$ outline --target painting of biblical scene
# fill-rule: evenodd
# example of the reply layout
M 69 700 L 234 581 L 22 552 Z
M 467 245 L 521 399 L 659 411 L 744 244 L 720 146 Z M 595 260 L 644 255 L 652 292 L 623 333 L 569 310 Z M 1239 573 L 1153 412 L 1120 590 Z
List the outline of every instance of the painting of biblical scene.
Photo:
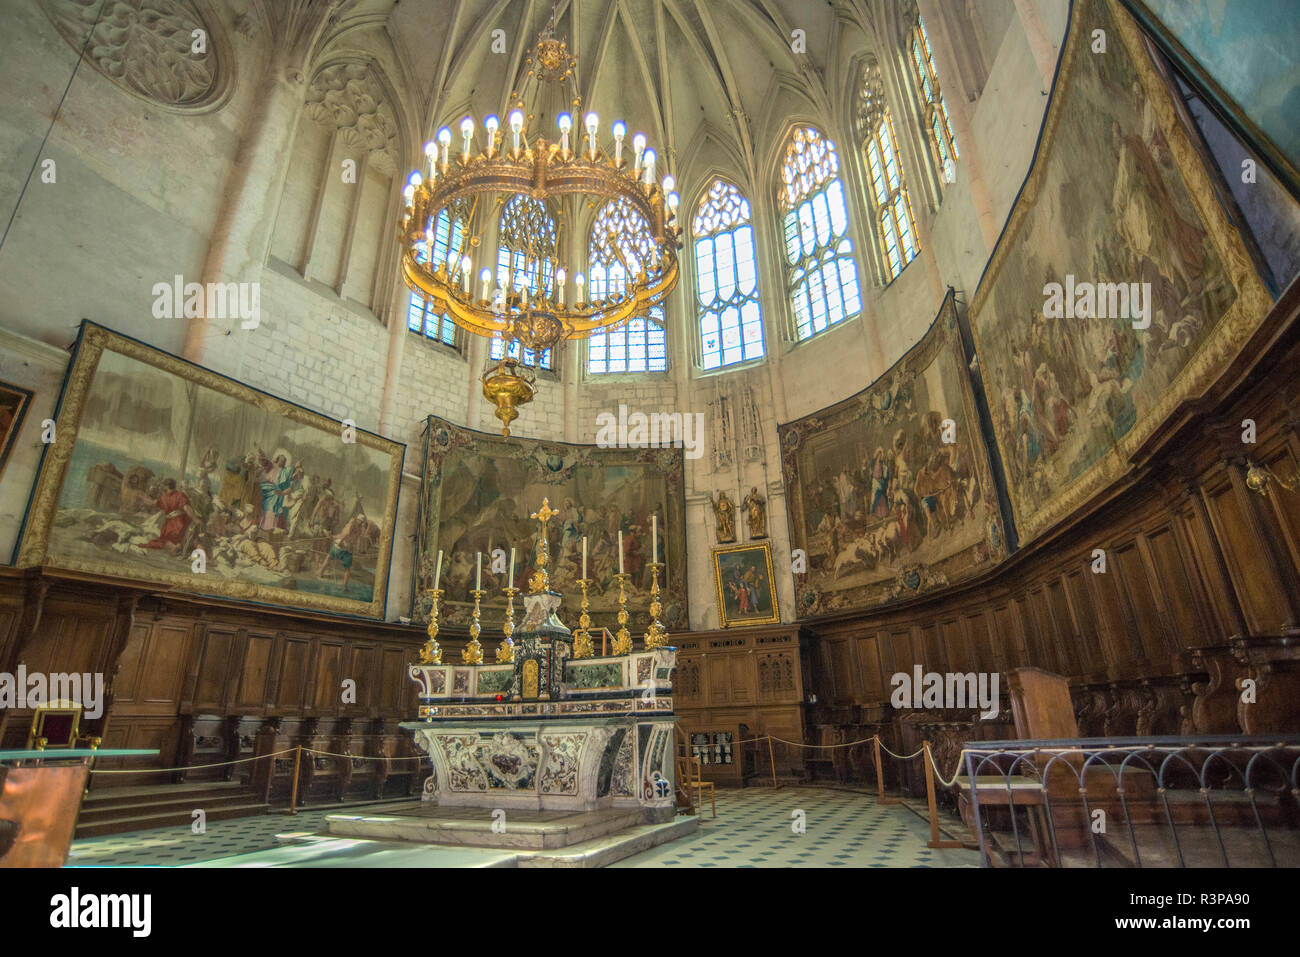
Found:
M 15 441 L 22 424 L 32 393 L 28 390 L 0 381 L 0 477 L 2 477 Z
M 794 574 L 798 615 L 802 618 L 835 610 L 869 607 L 901 599 L 969 577 L 1006 553 L 985 447 L 981 440 L 951 293 L 931 329 L 897 364 L 868 389 L 832 407 L 779 428 L 792 546 L 805 552 L 806 572 Z
M 1232 224 L 1226 219 L 1200 155 L 1182 127 L 1165 81 L 1155 70 L 1130 16 L 1102 0 L 1077 4 L 1037 157 L 971 307 L 974 339 L 1021 542 L 1030 540 L 1070 513 L 1125 469 L 1128 457 L 1178 403 L 1204 389 L 1264 316 L 1272 302 Z M 1100 284 L 1137 284 L 1138 296 L 1098 295 Z M 1107 55 L 1094 55 L 1089 48 L 1093 30 L 1104 30 L 1110 39 Z
M 714 572 L 718 595 L 721 627 L 775 623 L 780 621 L 773 571 L 770 542 L 721 548 L 714 551 Z
M 43 463 L 20 553 L 20 564 L 43 564 L 170 585 L 189 591 L 340 613 L 383 617 L 396 502 L 404 446 L 323 417 L 86 322 L 57 419 L 57 439 Z
M 530 518 L 545 498 L 559 514 L 548 522 L 551 588 L 565 596 L 560 619 L 574 629 L 581 599 L 582 537 L 587 537 L 590 614 L 595 625 L 617 630 L 618 532 L 623 535 L 630 630 L 639 637 L 649 624 L 648 606 L 651 583 L 652 516 L 658 516 L 659 561 L 667 564 L 660 578 L 663 625 L 671 631 L 687 629 L 683 453 L 681 449 L 605 449 L 594 446 L 545 442 L 473 431 L 431 416 L 427 424 L 420 554 L 428 574 L 417 570 L 414 615 L 427 620 L 433 561 L 441 548 L 444 554 L 440 587 L 445 591 L 440 620 L 458 625 L 469 622 L 477 552 L 483 552 L 484 634 L 498 632 L 506 606 L 502 590 L 510 580 L 504 557 L 516 548 L 515 587 L 525 590 L 535 568 L 538 522 Z M 522 615 L 522 602 L 515 599 L 516 616 Z

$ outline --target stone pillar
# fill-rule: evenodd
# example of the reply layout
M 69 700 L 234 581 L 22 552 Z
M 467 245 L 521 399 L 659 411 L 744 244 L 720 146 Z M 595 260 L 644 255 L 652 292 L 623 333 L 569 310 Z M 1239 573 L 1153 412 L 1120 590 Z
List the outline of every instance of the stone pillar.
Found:
M 224 202 L 212 227 L 201 278 L 202 282 L 255 282 L 260 281 L 305 93 L 310 52 L 324 27 L 333 17 L 343 0 L 282 0 L 259 9 L 267 38 L 266 62 L 235 157 L 223 189 Z M 238 319 L 204 316 L 190 321 L 184 348 L 184 358 L 202 363 L 211 343 L 240 327 Z
M 934 48 L 934 67 L 939 76 L 941 88 L 948 91 L 945 102 L 960 156 L 957 162 L 957 169 L 964 172 L 985 246 L 991 252 L 995 246 L 1000 232 L 994 211 L 992 199 L 982 170 L 979 149 L 971 123 L 973 105 L 962 93 L 960 79 L 956 74 L 956 54 L 947 32 L 947 24 L 939 8 L 939 0 L 916 0 Z
M 202 272 L 201 282 L 256 282 L 260 279 L 284 177 L 290 156 L 305 89 L 305 78 L 300 70 L 285 69 L 283 56 L 275 56 L 267 67 L 259 87 L 230 173 L 223 190 L 224 201 L 212 230 Z M 203 364 L 207 349 L 216 338 L 232 332 L 241 325 L 237 319 L 204 316 L 189 322 L 183 357 Z
M 1054 78 L 1058 53 L 1057 46 L 1050 37 L 1037 4 L 1037 0 L 1013 0 L 1029 46 L 1042 78 L 1044 92 L 1049 91 Z

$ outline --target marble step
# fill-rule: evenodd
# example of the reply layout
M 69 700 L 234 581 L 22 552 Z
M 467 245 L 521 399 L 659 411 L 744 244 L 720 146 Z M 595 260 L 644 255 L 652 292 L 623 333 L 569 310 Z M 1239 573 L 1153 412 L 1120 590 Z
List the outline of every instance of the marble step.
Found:
M 494 818 L 492 808 L 448 808 L 432 807 L 417 801 L 406 807 L 394 808 L 387 813 L 375 811 L 365 814 L 331 814 L 326 818 L 330 835 L 365 838 L 373 840 L 402 841 L 447 845 L 516 849 L 549 850 L 564 848 L 616 834 L 644 824 L 640 808 L 561 812 L 506 810 L 503 818 Z

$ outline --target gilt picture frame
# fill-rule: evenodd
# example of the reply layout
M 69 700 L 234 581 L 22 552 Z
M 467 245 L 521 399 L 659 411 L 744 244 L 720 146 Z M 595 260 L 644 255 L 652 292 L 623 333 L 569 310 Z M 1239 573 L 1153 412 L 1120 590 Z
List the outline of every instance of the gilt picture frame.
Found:
M 299 406 L 86 320 L 82 326 L 55 416 L 55 439 L 45 449 L 21 534 L 17 564 L 150 583 L 179 591 L 318 612 L 372 618 L 384 618 L 404 445 Z
M 720 547 L 713 551 L 714 575 L 718 601 L 720 627 L 727 628 L 737 626 L 780 623 L 779 601 L 774 577 L 771 544 L 768 540 Z
M 2 479 L 33 395 L 32 391 L 4 381 L 0 381 L 0 479 Z

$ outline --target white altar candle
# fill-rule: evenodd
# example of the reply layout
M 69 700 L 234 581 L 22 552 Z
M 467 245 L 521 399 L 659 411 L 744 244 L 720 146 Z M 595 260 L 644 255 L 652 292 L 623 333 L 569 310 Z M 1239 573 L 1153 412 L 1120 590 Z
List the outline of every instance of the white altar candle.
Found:
M 657 562 L 657 514 L 652 515 L 652 564 Z
M 476 590 L 481 590 L 481 563 L 482 553 L 478 551 L 476 562 Z
M 441 568 L 443 557 L 443 552 L 440 548 L 438 552 L 437 557 L 434 586 L 433 586 L 435 590 L 439 588 Z
M 510 553 L 510 563 L 508 581 L 508 587 L 513 588 L 514 573 L 516 556 L 516 551 L 513 546 Z
M 587 570 L 588 550 L 588 541 L 586 536 L 583 536 L 582 541 L 582 578 L 585 580 L 588 576 Z
M 624 574 L 624 562 L 623 533 L 619 529 L 618 536 L 619 568 L 619 575 Z

